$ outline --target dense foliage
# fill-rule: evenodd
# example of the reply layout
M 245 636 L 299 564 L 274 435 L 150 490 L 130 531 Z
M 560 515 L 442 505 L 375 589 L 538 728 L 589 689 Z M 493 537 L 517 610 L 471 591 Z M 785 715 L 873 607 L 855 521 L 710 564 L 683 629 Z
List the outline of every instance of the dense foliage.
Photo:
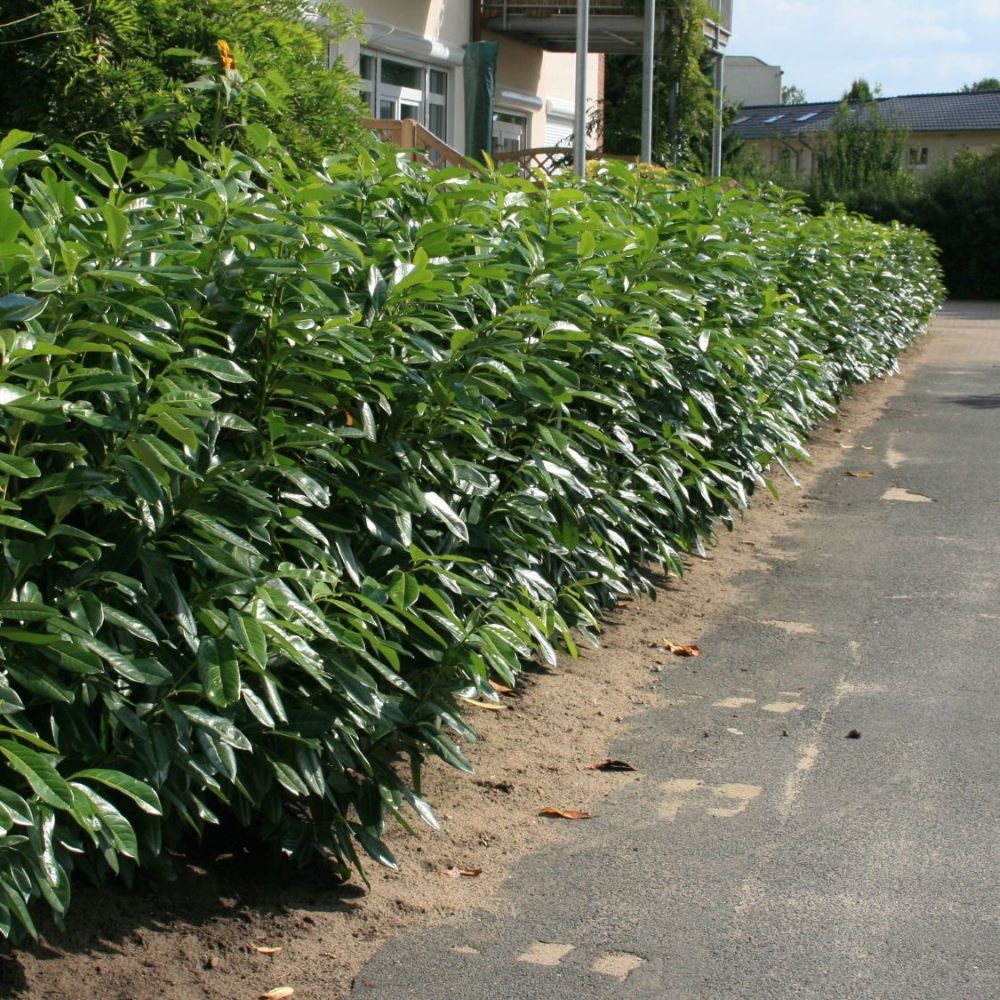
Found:
M 940 260 L 949 294 L 954 298 L 983 299 L 1000 299 L 1000 149 L 988 154 L 961 152 L 949 166 L 933 170 L 927 175 L 904 184 L 875 184 L 859 187 L 843 199 L 848 206 L 879 221 L 901 221 L 927 231 L 940 249 Z
M 961 153 L 947 169 L 935 171 L 926 179 L 921 197 L 915 197 L 894 212 L 882 211 L 883 216 L 907 219 L 929 232 L 940 248 L 945 280 L 950 294 L 957 298 L 1000 299 L 1000 148 L 987 155 Z
M 224 149 L 216 160 L 131 167 L 117 154 L 104 167 L 63 146 L 41 152 L 15 133 L 0 145 L 0 350 L 0 930 L 29 929 L 39 896 L 58 915 L 69 905 L 69 874 L 156 865 L 166 842 L 234 816 L 296 858 L 322 852 L 351 867 L 357 846 L 388 865 L 394 861 L 381 840 L 385 816 L 435 818 L 419 793 L 419 761 L 429 752 L 465 768 L 460 695 L 495 700 L 491 677 L 512 684 L 524 659 L 593 635 L 599 609 L 646 584 L 651 565 L 680 571 L 679 553 L 697 549 L 802 441 L 851 383 L 892 371 L 897 352 L 921 330 L 940 293 L 932 253 L 923 234 L 838 213 L 812 218 L 774 188 L 755 191 L 608 164 L 586 182 L 559 176 L 546 185 L 452 169 L 431 173 L 388 152 L 329 160 L 319 174 Z
M 221 137 L 228 145 L 252 145 L 260 133 L 242 128 L 247 119 L 267 125 L 293 155 L 313 160 L 361 141 L 356 80 L 340 63 L 327 68 L 328 43 L 354 30 L 356 17 L 332 0 L 316 4 L 302 0 L 95 0 L 81 5 L 62 0 L 5 0 L 0 18 L 0 135 L 13 128 L 38 132 L 85 150 L 102 151 L 106 144 L 134 154 L 156 146 L 179 152 L 188 137 L 212 145 Z M 216 49 L 220 40 L 227 44 L 222 54 Z
M 951 297 L 965 299 L 1000 299 L 1000 150 L 987 154 L 960 152 L 951 164 L 918 176 L 903 169 L 901 150 L 894 153 L 899 159 L 889 159 L 889 149 L 876 139 L 869 148 L 861 135 L 856 157 L 848 156 L 843 147 L 837 156 L 820 161 L 820 171 L 804 185 L 802 180 L 769 171 L 748 156 L 737 164 L 746 177 L 772 177 L 785 187 L 805 186 L 810 208 L 821 213 L 830 202 L 842 203 L 849 211 L 861 213 L 880 223 L 898 222 L 925 230 L 937 245 L 945 283 Z

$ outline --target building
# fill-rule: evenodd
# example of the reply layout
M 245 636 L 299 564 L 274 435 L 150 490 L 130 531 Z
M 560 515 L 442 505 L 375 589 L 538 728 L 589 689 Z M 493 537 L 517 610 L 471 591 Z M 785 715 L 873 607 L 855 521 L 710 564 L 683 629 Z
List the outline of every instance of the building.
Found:
M 575 0 L 344 0 L 346 6 L 365 13 L 364 40 L 341 44 L 339 53 L 362 80 L 362 93 L 374 119 L 414 119 L 453 148 L 463 151 L 466 141 L 463 59 L 469 42 L 496 40 L 499 44 L 492 130 L 494 152 L 571 144 L 582 120 L 577 97 L 577 41 L 582 13 Z M 587 8 L 589 25 L 583 103 L 586 114 L 598 107 L 602 96 L 604 53 L 612 52 L 646 53 L 659 25 L 654 16 L 655 0 L 590 0 Z M 704 29 L 720 59 L 731 32 L 732 0 L 708 0 L 712 14 Z M 597 145 L 596 135 L 587 144 Z
M 767 105 L 776 105 L 782 102 L 782 80 L 783 72 L 780 66 L 768 64 L 756 57 L 731 55 L 724 56 L 724 96 L 727 104 L 744 106 Z
M 365 13 L 364 41 L 342 44 L 339 53 L 362 80 L 362 93 L 374 119 L 414 119 L 453 148 L 464 151 L 465 141 L 463 58 L 469 41 L 500 39 L 494 102 L 493 142 L 495 151 L 567 144 L 574 134 L 575 96 L 575 55 L 571 52 L 552 52 L 520 38 L 502 37 L 484 28 L 476 0 L 346 0 L 345 5 Z M 596 52 L 588 57 L 587 105 L 596 107 L 601 91 L 601 58 Z
M 906 131 L 906 166 L 915 172 L 948 165 L 961 149 L 986 154 L 1000 146 L 1000 91 L 978 93 L 956 93 L 913 95 L 876 99 L 874 106 L 886 121 Z M 758 151 L 767 165 L 788 170 L 798 176 L 809 176 L 814 169 L 817 153 L 830 129 L 839 105 L 836 101 L 795 105 L 745 106 L 731 125 L 731 130 L 751 148 Z M 860 107 L 857 113 L 869 113 Z

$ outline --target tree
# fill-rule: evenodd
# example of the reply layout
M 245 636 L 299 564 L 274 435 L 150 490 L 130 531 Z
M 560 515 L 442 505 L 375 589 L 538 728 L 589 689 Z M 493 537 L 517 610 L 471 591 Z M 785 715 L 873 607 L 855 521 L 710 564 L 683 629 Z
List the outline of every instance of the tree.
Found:
M 361 136 L 356 80 L 343 66 L 326 67 L 327 31 L 337 36 L 351 29 L 355 18 L 333 1 L 312 7 L 306 0 L 92 0 L 84 5 L 67 0 L 5 0 L 0 36 L 0 133 L 17 127 L 99 152 L 107 144 L 131 154 L 158 146 L 177 151 L 185 139 L 241 141 L 241 126 L 247 116 L 268 126 L 294 155 L 315 159 Z
M 806 103 L 806 95 L 802 89 L 794 85 L 783 86 L 781 92 L 781 103 L 785 105 L 797 105 Z
M 843 96 L 842 100 L 850 103 L 857 102 L 871 102 L 880 94 L 881 90 L 879 84 L 873 89 L 867 80 L 863 78 L 857 78 L 852 83 L 850 87 Z
M 992 77 L 987 77 L 971 84 L 962 85 L 961 93 L 980 93 L 1000 90 L 1000 79 Z
M 712 59 L 703 31 L 706 10 L 704 0 L 662 0 L 658 7 L 665 28 L 657 40 L 654 85 L 654 158 L 657 162 L 682 164 L 689 167 L 704 168 L 710 153 L 711 134 L 715 118 Z M 602 132 L 604 150 L 610 154 L 637 155 L 641 146 L 642 56 L 613 54 L 607 56 L 604 103 L 591 122 L 591 132 Z
M 812 185 L 812 195 L 817 202 L 840 201 L 861 211 L 866 200 L 883 200 L 913 186 L 913 180 L 905 170 L 904 159 L 907 133 L 883 114 L 878 101 L 870 99 L 852 104 L 845 100 L 834 115 L 830 132 L 818 150 L 815 172 Z

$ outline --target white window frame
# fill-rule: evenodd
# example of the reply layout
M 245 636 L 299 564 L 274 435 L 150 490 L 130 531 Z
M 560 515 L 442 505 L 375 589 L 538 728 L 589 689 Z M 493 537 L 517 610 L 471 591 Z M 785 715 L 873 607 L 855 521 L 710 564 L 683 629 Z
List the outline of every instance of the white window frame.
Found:
M 493 148 L 494 152 L 520 150 L 528 148 L 529 124 L 529 119 L 526 115 L 501 107 L 495 109 L 492 127 Z M 504 145 L 504 140 L 515 143 L 512 145 Z M 499 137 L 501 144 L 496 143 Z
M 361 64 L 359 68 L 362 100 L 366 102 L 373 118 L 380 119 L 387 117 L 397 119 L 402 117 L 402 106 L 406 105 L 417 108 L 416 116 L 408 114 L 404 117 L 413 117 L 445 142 L 449 142 L 452 131 L 452 96 L 454 92 L 454 76 L 450 66 L 424 62 L 362 46 L 360 56 L 371 60 L 372 78 L 360 76 Z M 382 82 L 382 67 L 385 60 L 414 68 L 420 71 L 421 88 L 406 87 Z M 444 108 L 444 135 L 440 135 L 431 128 L 428 110 L 431 106 Z M 431 72 L 444 74 L 446 94 L 441 95 L 431 91 Z M 382 102 L 392 102 L 393 112 L 391 116 L 382 116 Z

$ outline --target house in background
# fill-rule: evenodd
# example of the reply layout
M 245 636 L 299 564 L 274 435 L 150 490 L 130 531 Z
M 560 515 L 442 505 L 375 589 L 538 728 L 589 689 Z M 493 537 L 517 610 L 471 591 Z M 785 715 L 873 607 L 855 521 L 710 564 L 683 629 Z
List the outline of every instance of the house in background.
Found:
M 759 105 L 776 105 L 782 102 L 782 82 L 783 72 L 780 66 L 768 64 L 756 57 L 731 55 L 724 56 L 724 96 L 727 104 L 744 106 Z
M 1000 147 L 1000 91 L 914 95 L 876 99 L 875 106 L 888 123 L 907 131 L 906 165 L 910 170 L 920 171 L 948 165 L 961 149 L 984 154 Z M 731 126 L 731 131 L 760 154 L 767 165 L 777 169 L 786 169 L 796 176 L 806 177 L 812 174 L 825 135 L 830 131 L 839 102 L 793 105 L 774 104 L 744 107 Z
M 464 150 L 466 133 L 463 68 L 466 43 L 499 37 L 483 29 L 478 0 L 345 0 L 345 5 L 365 13 L 364 41 L 343 43 L 338 52 L 361 79 L 362 94 L 374 119 L 413 119 L 455 150 Z M 500 42 L 495 87 L 493 133 L 494 152 L 569 143 L 574 131 L 575 97 L 575 54 L 552 52 L 522 39 L 503 37 Z M 588 57 L 587 105 L 596 105 L 601 96 L 602 57 L 595 53 Z
M 494 153 L 571 144 L 577 131 L 577 33 L 580 17 L 577 0 L 344 0 L 346 6 L 365 14 L 364 40 L 341 43 L 338 53 L 361 80 L 361 91 L 374 119 L 393 121 L 410 118 L 455 150 L 465 150 L 466 132 L 463 64 L 466 46 L 471 42 L 495 40 L 500 44 L 495 81 L 492 133 Z M 603 96 L 604 53 L 613 52 L 643 54 L 647 42 L 663 24 L 654 17 L 655 0 L 589 0 L 589 34 L 585 67 L 585 109 L 597 109 Z M 710 17 L 704 29 L 720 59 L 731 32 L 732 0 L 709 0 Z M 596 147 L 599 137 L 593 136 L 586 145 Z

